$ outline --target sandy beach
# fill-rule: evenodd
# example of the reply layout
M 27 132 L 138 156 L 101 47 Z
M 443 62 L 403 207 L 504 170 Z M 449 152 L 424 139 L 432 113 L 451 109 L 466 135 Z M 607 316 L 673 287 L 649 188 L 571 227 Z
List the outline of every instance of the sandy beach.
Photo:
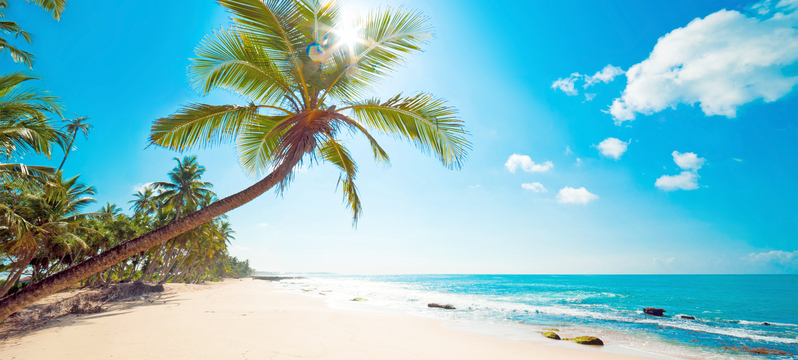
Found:
M 645 359 L 641 357 L 612 353 L 605 348 L 552 342 L 545 339 L 538 341 L 514 341 L 452 329 L 446 322 L 414 316 L 370 311 L 343 310 L 330 307 L 323 299 L 276 291 L 273 283 L 248 279 L 241 279 L 203 285 L 170 284 L 158 300 L 144 304 L 116 305 L 103 313 L 77 316 L 70 315 L 49 326 L 23 335 L 9 338 L 0 343 L 0 358 L 7 359 L 340 359 Z

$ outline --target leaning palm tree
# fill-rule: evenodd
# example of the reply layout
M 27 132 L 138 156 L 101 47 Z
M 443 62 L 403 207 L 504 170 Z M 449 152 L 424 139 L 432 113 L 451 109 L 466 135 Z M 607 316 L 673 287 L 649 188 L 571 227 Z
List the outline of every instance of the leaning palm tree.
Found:
M 426 17 L 415 11 L 386 9 L 373 11 L 348 21 L 340 20 L 338 7 L 333 1 L 301 0 L 219 0 L 232 14 L 234 26 L 216 32 L 201 43 L 190 68 L 191 81 L 203 94 L 219 88 L 232 91 L 250 100 L 246 105 L 189 104 L 171 116 L 156 120 L 152 128 L 150 141 L 154 144 L 178 151 L 230 142 L 236 143 L 244 170 L 254 176 L 270 173 L 251 186 L 165 226 L 120 245 L 23 290 L 0 302 L 0 319 L 27 305 L 144 250 L 149 249 L 254 199 L 276 186 L 281 192 L 293 177 L 295 167 L 303 160 L 331 163 L 342 171 L 339 180 L 347 204 L 356 222 L 361 212 L 360 198 L 354 183 L 358 167 L 339 137 L 347 132 L 363 134 L 368 140 L 376 160 L 387 162 L 388 156 L 369 131 L 409 140 L 423 151 L 433 152 L 446 167 L 460 168 L 470 147 L 462 122 L 454 108 L 446 105 L 446 101 L 427 93 L 419 93 L 407 96 L 399 94 L 388 99 L 364 98 L 375 85 L 404 63 L 406 55 L 418 52 L 432 36 Z
M 79 131 L 83 134 L 86 139 L 93 126 L 89 123 L 85 121 L 91 118 L 83 116 L 76 116 L 76 119 L 64 119 L 63 121 L 68 123 L 61 128 L 67 133 L 71 135 L 71 139 L 65 151 L 64 157 L 57 170 L 57 172 L 61 170 L 73 146 Z

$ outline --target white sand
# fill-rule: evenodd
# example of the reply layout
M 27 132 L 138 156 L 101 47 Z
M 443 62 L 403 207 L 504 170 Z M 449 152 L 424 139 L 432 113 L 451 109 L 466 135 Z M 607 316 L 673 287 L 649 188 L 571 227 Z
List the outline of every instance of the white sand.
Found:
M 275 292 L 273 283 L 243 279 L 208 285 L 169 285 L 170 291 L 155 303 L 127 308 L 118 306 L 110 311 L 93 315 L 69 316 L 54 326 L 38 330 L 21 337 L 12 337 L 0 343 L 0 359 L 344 359 L 348 360 L 367 359 L 506 359 L 644 359 L 639 357 L 609 353 L 605 349 L 574 344 L 550 345 L 553 341 L 514 341 L 451 329 L 442 321 L 400 314 L 333 309 L 320 299 L 301 295 Z

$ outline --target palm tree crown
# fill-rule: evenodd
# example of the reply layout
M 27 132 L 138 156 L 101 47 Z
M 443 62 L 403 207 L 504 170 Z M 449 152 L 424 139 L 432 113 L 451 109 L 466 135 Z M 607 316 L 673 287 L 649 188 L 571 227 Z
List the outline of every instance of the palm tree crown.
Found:
M 204 197 L 212 195 L 210 189 L 213 185 L 208 182 L 204 182 L 200 179 L 206 170 L 205 167 L 198 164 L 196 156 L 187 156 L 182 159 L 175 158 L 178 164 L 169 174 L 171 182 L 156 182 L 151 185 L 160 191 L 159 195 L 155 196 L 155 200 L 162 201 L 175 209 L 175 220 L 180 218 L 182 212 L 184 212 L 187 208 L 192 210 L 199 206 Z
M 312 161 L 329 162 L 341 170 L 339 182 L 355 223 L 362 211 L 355 183 L 357 165 L 340 139 L 342 131 L 363 134 L 369 141 L 375 160 L 387 163 L 390 159 L 369 131 L 407 139 L 424 151 L 431 151 L 449 168 L 460 168 L 470 147 L 462 121 L 454 108 L 446 105 L 446 101 L 427 93 L 408 95 L 398 94 L 386 100 L 364 98 L 371 88 L 405 62 L 405 56 L 419 51 L 432 36 L 426 17 L 417 12 L 408 10 L 378 10 L 344 21 L 335 2 L 323 2 L 316 0 L 220 0 L 233 16 L 234 24 L 230 28 L 218 30 L 199 45 L 189 71 L 192 84 L 204 94 L 219 88 L 233 91 L 249 100 L 249 105 L 226 105 L 188 104 L 173 115 L 157 120 L 152 127 L 151 142 L 178 151 L 232 141 L 236 143 L 241 165 L 250 175 L 258 175 L 285 163 L 291 169 L 306 156 Z M 293 172 L 289 170 L 282 178 L 280 189 L 291 179 Z M 356 40 L 348 41 L 351 33 L 357 33 Z
M 91 118 L 83 116 L 76 116 L 76 119 L 64 119 L 63 121 L 67 123 L 61 128 L 67 133 L 71 135 L 71 139 L 68 146 L 66 147 L 64 157 L 62 161 L 57 170 L 61 170 L 73 146 L 79 131 L 84 135 L 84 138 L 88 138 L 88 135 L 94 126 L 86 121 Z

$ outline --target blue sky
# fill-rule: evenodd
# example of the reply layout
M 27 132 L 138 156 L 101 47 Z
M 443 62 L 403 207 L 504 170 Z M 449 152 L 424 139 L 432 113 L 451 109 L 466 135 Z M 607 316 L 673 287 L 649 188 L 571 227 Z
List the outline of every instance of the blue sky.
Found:
M 363 138 L 348 141 L 361 167 L 358 182 L 365 212 L 356 230 L 336 188 L 337 171 L 327 164 L 302 170 L 282 198 L 270 193 L 229 214 L 237 235 L 231 253 L 251 260 L 257 270 L 375 273 L 797 273 L 798 264 L 798 98 L 793 90 L 798 79 L 798 46 L 796 2 L 650 1 L 491 2 L 463 1 L 345 1 L 348 14 L 381 6 L 416 8 L 430 17 L 437 38 L 374 94 L 382 97 L 425 90 L 447 99 L 460 110 L 474 147 L 462 171 L 450 171 L 406 142 L 380 138 L 392 161 L 390 168 L 374 164 Z M 95 127 L 88 140 L 80 138 L 64 169 L 98 188 L 98 207 L 108 201 L 127 207 L 136 186 L 165 179 L 178 153 L 145 146 L 151 121 L 172 113 L 187 102 L 242 103 L 241 99 L 220 91 L 201 98 L 189 88 L 186 68 L 200 39 L 230 21 L 220 6 L 210 1 L 93 2 L 73 0 L 58 23 L 27 2 L 14 1 L 6 15 L 35 35 L 33 45 L 17 44 L 37 55 L 32 73 L 44 79 L 37 85 L 61 97 L 68 112 L 91 117 Z M 194 151 L 221 197 L 255 182 L 241 171 L 232 145 Z M 0 61 L 3 72 L 26 69 L 4 57 Z M 27 162 L 58 164 L 60 153 L 51 161 L 31 157 Z

